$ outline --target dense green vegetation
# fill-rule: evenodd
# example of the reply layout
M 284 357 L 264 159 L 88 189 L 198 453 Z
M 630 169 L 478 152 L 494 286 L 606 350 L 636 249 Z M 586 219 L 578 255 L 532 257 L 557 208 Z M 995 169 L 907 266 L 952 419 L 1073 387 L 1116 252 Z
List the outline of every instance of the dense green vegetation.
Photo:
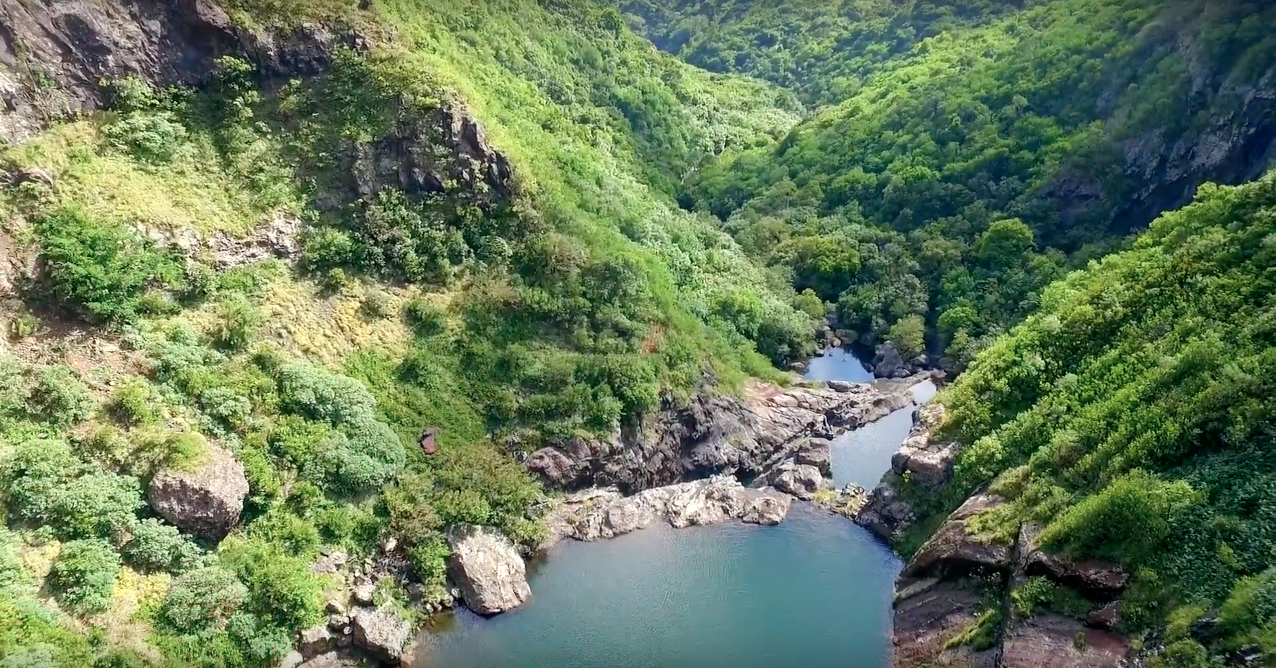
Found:
M 811 350 L 812 315 L 795 310 L 790 288 L 755 266 L 708 215 L 680 211 L 672 195 L 681 177 L 709 153 L 773 141 L 798 120 L 794 97 L 759 81 L 705 73 L 653 50 L 608 11 L 582 0 L 550 12 L 534 3 L 429 3 L 400 0 L 357 11 L 350 2 L 231 3 L 235 19 L 252 30 L 305 20 L 341 20 L 374 36 L 395 32 L 363 55 L 338 50 L 328 74 L 263 86 L 251 62 L 222 58 L 212 81 L 198 90 L 155 90 L 135 78 L 110 82 L 111 110 L 61 127 L 3 154 L 7 172 L 40 168 L 56 183 L 28 182 L 0 196 L 6 232 L 37 259 L 40 272 L 4 310 L 8 339 L 0 350 L 0 482 L 9 530 L 0 542 L 0 614 L 11 633 L 0 635 L 0 658 L 26 665 L 274 666 L 298 630 L 318 622 L 335 582 L 309 568 L 323 549 L 370 555 L 391 535 L 404 546 L 427 601 L 442 597 L 449 525 L 490 524 L 526 546 L 542 534 L 533 511 L 544 492 L 499 444 L 501 437 L 517 429 L 525 446 L 583 431 L 608 433 L 715 374 L 725 388 Z M 448 178 L 436 192 L 411 192 L 393 182 L 366 196 L 352 186 L 349 162 L 381 139 L 409 135 L 445 165 L 453 156 L 442 140 L 448 113 L 472 113 L 514 172 L 501 188 Z M 160 468 L 197 469 L 213 446 L 228 449 L 243 464 L 251 487 L 240 526 L 218 544 L 195 540 L 155 515 L 145 500 L 146 484 Z M 301 221 L 301 255 L 293 266 L 275 259 L 225 267 L 209 248 L 167 242 L 197 236 L 240 239 L 277 220 Z M 440 427 L 439 451 L 427 458 L 413 444 L 425 426 Z M 406 592 L 391 589 L 376 596 L 410 615 Z M 90 341 L 65 336 L 66 325 L 87 330 Z
M 792 87 L 819 109 L 775 144 L 730 151 L 688 177 L 681 198 L 684 206 L 715 213 L 746 250 L 766 264 L 793 271 L 793 284 L 835 305 L 858 340 L 868 345 L 888 338 L 893 324 L 916 315 L 926 318 L 929 351 L 948 355 L 955 365 L 1035 308 L 1043 288 L 1068 269 L 1122 245 L 1125 235 L 1149 221 L 1134 200 L 1146 174 L 1123 166 L 1127 140 L 1148 136 L 1190 137 L 1240 103 L 1240 91 L 1222 92 L 1221 82 L 1253 81 L 1272 65 L 1271 6 L 1261 3 L 1165 3 L 1148 0 L 1067 0 L 1023 3 L 843 3 L 647 2 L 621 3 L 644 22 L 643 29 L 672 41 L 664 45 L 694 62 L 729 71 L 749 72 Z
M 1276 258 L 1273 253 L 1276 213 L 1276 174 L 1240 187 L 1205 187 L 1191 206 L 1162 216 L 1129 250 L 1113 255 L 1045 290 L 1039 311 L 983 352 L 941 399 L 951 410 L 944 430 L 964 443 L 947 504 L 986 483 L 1012 500 L 996 521 L 1011 527 L 1029 519 L 1044 525 L 1043 542 L 1074 556 L 1116 560 L 1135 575 L 1122 609 L 1122 624 L 1131 632 L 1168 625 L 1166 640 L 1174 649 L 1161 660 L 1166 666 L 1208 666 L 1209 657 L 1255 644 L 1269 656 L 1276 648 L 1276 609 L 1272 605 L 1272 558 L 1276 545 L 1276 460 L 1273 394 L 1276 345 Z M 1207 639 L 1189 634 L 1188 627 L 1212 609 L 1222 610 L 1217 633 Z M 1054 595 L 1038 586 L 1019 593 L 1014 605 L 1030 609 Z

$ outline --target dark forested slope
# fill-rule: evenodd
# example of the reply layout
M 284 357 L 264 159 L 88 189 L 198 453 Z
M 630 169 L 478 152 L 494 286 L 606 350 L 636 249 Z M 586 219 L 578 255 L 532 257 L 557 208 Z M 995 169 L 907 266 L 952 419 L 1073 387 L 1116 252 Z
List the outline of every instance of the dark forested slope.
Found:
M 715 26 L 696 33 L 685 55 L 694 61 L 714 44 L 756 55 L 734 67 L 787 83 L 797 90 L 838 80 L 837 93 L 815 99 L 828 103 L 774 145 L 729 152 L 686 179 L 682 204 L 716 213 L 747 250 L 771 264 L 792 267 L 794 284 L 838 305 L 845 324 L 867 344 L 915 331 L 924 318 L 931 348 L 964 360 L 983 338 L 1019 320 L 1032 309 L 1042 288 L 1065 270 L 1118 245 L 1161 211 L 1183 205 L 1203 180 L 1237 183 L 1256 177 L 1273 158 L 1276 47 L 1267 26 L 1276 18 L 1269 3 L 1129 0 L 1062 0 L 1015 5 L 922 3 L 848 3 L 824 13 L 810 3 L 741 3 L 657 4 L 639 12 L 661 26 L 660 16 L 715 16 Z M 766 63 L 794 58 L 801 75 L 773 75 Z M 780 41 L 738 37 L 759 31 L 772 24 Z M 862 74 L 850 82 L 835 72 L 841 65 Z M 875 25 L 870 39 L 850 36 Z M 913 15 L 943 17 L 913 24 Z M 916 30 L 886 30 L 903 22 Z

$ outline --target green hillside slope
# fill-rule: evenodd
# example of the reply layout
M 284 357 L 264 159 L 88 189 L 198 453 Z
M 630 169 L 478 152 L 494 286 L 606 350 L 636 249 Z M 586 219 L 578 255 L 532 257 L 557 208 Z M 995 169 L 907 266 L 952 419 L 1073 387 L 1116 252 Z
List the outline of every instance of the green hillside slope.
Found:
M 803 61 L 822 65 L 784 82 L 802 92 L 809 83 L 845 81 L 831 70 L 843 65 L 864 75 L 823 100 L 829 102 L 775 145 L 730 152 L 688 178 L 682 204 L 715 213 L 748 250 L 767 263 L 793 269 L 794 284 L 838 305 L 846 324 L 865 343 L 878 342 L 925 319 L 930 352 L 945 352 L 958 364 L 985 340 L 1030 313 L 1043 287 L 1069 267 L 1111 250 L 1160 211 L 1182 205 L 1201 181 L 1239 182 L 1252 178 L 1270 161 L 1270 107 L 1253 92 L 1267 89 L 1275 51 L 1263 26 L 1273 21 L 1272 8 L 1261 3 L 1230 3 L 1064 0 L 1011 6 L 901 4 L 896 15 L 868 2 L 863 12 L 885 15 L 863 23 L 847 18 L 861 11 L 846 3 L 836 20 L 804 3 L 790 3 L 792 12 L 773 5 L 713 4 L 722 27 L 699 33 L 692 53 L 766 25 L 784 38 L 770 47 L 753 40 L 743 49 L 763 61 L 822 47 L 841 26 L 894 26 L 916 14 L 952 17 L 916 23 L 917 39 L 896 39 L 886 31 Z M 772 77 L 767 68 L 751 69 L 748 61 L 738 69 Z M 850 257 L 839 257 L 831 247 L 855 249 Z M 860 62 L 874 53 L 872 66 Z
M 240 3 L 229 8 L 240 29 L 287 36 L 302 22 L 356 32 L 362 52 L 337 46 L 323 74 L 272 79 L 245 58 L 223 57 L 207 87 L 158 91 L 137 78 L 111 81 L 113 108 L 61 125 L 2 153 L 9 184 L 1 197 L 5 342 L 0 348 L 0 486 L 9 520 L 0 549 L 0 655 L 7 666 L 275 666 L 298 630 L 318 622 L 338 581 L 310 569 L 322 548 L 373 559 L 387 535 L 404 544 L 416 593 L 381 587 L 375 597 L 412 620 L 421 606 L 444 601 L 445 528 L 463 523 L 496 526 L 525 547 L 538 541 L 542 490 L 496 441 L 518 429 L 524 446 L 585 432 L 606 434 L 715 377 L 721 391 L 811 350 L 811 316 L 794 310 L 789 288 L 754 265 L 708 215 L 681 212 L 671 194 L 681 177 L 707 154 L 774 141 L 797 121 L 801 108 L 790 94 L 756 81 L 702 72 L 654 50 L 601 7 L 581 0 L 548 11 L 537 3 L 393 1 L 362 10 L 337 2 Z M 203 470 L 225 449 L 243 464 L 250 489 L 240 524 L 223 540 L 180 533 L 146 503 L 153 477 Z M 440 428 L 437 453 L 423 455 L 415 440 L 427 425 Z
M 1021 521 L 1044 524 L 1043 542 L 1067 555 L 1118 561 L 1135 575 L 1120 608 L 1125 631 L 1155 630 L 1168 649 L 1155 666 L 1219 666 L 1225 654 L 1256 645 L 1269 659 L 1276 648 L 1276 573 L 1271 569 L 1276 548 L 1276 435 L 1273 363 L 1276 358 L 1276 247 L 1276 175 L 1240 187 L 1206 187 L 1190 207 L 1164 215 L 1130 248 L 1047 288 L 1039 311 L 987 349 L 940 399 L 950 410 L 943 432 L 964 444 L 947 499 L 930 499 L 945 513 L 983 484 L 1011 500 L 983 530 L 1015 533 Z M 1195 622 L 1217 612 L 1217 629 L 1204 634 Z

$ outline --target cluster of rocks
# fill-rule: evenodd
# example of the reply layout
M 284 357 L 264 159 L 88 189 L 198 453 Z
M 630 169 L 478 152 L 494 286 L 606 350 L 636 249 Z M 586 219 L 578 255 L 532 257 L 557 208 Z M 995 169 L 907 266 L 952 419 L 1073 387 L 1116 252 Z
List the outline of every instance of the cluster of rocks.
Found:
M 735 478 L 728 476 L 717 477 L 649 489 L 627 497 L 615 489 L 592 489 L 568 495 L 547 515 L 547 537 L 543 547 L 547 547 L 565 538 L 588 541 L 610 538 L 648 527 L 658 520 L 677 528 L 711 525 L 733 520 L 756 524 L 773 525 L 780 523 L 787 514 L 791 501 L 789 497 L 769 488 L 755 489 L 746 488 Z
M 936 488 L 949 481 L 958 451 L 957 443 L 938 439 L 932 436 L 945 417 L 945 407 L 937 402 L 919 407 L 914 413 L 914 424 L 908 436 L 891 460 L 891 470 L 886 473 L 879 484 L 869 495 L 864 507 L 856 516 L 856 521 L 889 543 L 895 541 L 917 518 L 912 505 L 899 494 L 900 484 L 905 477 L 927 487 Z
M 1039 527 L 1024 523 L 1014 536 L 978 532 L 979 518 L 987 513 L 995 513 L 1005 502 L 1000 496 L 978 493 L 949 515 L 904 568 L 897 583 L 894 638 L 897 666 L 930 665 L 962 665 L 1007 668 L 1035 668 L 1046 665 L 1061 668 L 1116 668 L 1131 650 L 1127 639 L 1112 632 L 1119 622 L 1119 597 L 1128 582 L 1128 576 L 1115 564 L 1094 561 L 1074 562 L 1046 551 L 1038 544 Z M 1070 587 L 1090 601 L 1093 609 L 1084 620 L 1049 612 L 1035 612 L 1024 617 L 1007 599 L 1011 591 L 1032 576 L 1045 576 L 1064 587 Z M 990 598 L 997 601 L 1006 615 L 994 646 L 984 649 L 952 643 L 976 621 Z
M 328 620 L 316 626 L 302 631 L 298 634 L 295 649 L 281 660 L 280 668 L 318 668 L 330 666 L 357 665 L 361 659 L 370 659 L 380 664 L 408 667 L 413 661 L 413 648 L 410 644 L 411 625 L 390 608 L 357 607 L 349 610 L 337 600 L 327 602 Z
M 748 480 L 764 474 L 795 454 L 807 438 L 831 439 L 845 430 L 859 427 L 913 403 L 909 382 L 880 385 L 835 382 L 822 386 L 806 384 L 785 388 L 761 382 L 748 386 L 740 397 L 715 393 L 707 385 L 685 405 L 667 401 L 662 409 L 641 424 L 620 430 L 606 438 L 578 436 L 547 445 L 526 456 L 523 463 L 552 486 L 576 491 L 587 487 L 615 487 L 628 495 L 646 489 L 722 474 Z M 522 452 L 523 440 L 515 436 L 508 445 L 514 452 Z
M 302 222 L 295 216 L 282 212 L 276 212 L 264 220 L 247 236 L 229 233 L 219 230 L 207 235 L 190 228 L 175 229 L 151 226 L 141 226 L 142 233 L 158 244 L 169 248 L 190 259 L 208 257 L 216 270 L 226 270 L 252 264 L 271 258 L 293 261 L 299 259 Z
M 972 496 L 948 516 L 913 555 L 896 581 L 893 637 L 896 666 L 954 665 L 993 668 L 1116 668 L 1129 653 L 1130 641 L 1114 632 L 1119 623 L 1120 598 L 1129 578 L 1116 564 L 1094 561 L 1077 562 L 1047 551 L 1039 542 L 1040 528 L 1031 523 L 1015 524 L 1006 531 L 1005 499 L 983 491 Z M 946 414 L 942 404 L 931 404 L 917 409 L 910 434 L 892 460 L 892 467 L 855 516 L 855 520 L 891 544 L 919 518 L 900 490 L 904 478 L 924 489 L 936 490 L 949 482 L 958 446 L 934 437 Z M 1080 619 L 1049 611 L 1022 615 L 1009 602 L 1010 593 L 1031 577 L 1046 577 L 1062 587 L 1070 588 L 1092 604 L 1089 614 Z M 985 613 L 991 599 L 1002 610 L 1001 625 L 991 646 L 982 649 L 957 642 Z

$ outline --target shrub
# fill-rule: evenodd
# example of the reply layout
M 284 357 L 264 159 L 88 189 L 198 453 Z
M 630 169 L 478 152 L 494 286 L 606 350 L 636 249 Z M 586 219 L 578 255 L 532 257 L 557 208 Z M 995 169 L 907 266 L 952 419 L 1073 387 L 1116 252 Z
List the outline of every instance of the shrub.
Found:
M 1066 547 L 1073 552 L 1118 560 L 1130 564 L 1138 562 L 1163 544 L 1170 534 L 1170 514 L 1197 500 L 1197 494 L 1185 482 L 1164 482 L 1156 476 L 1140 470 L 1135 470 L 1073 506 L 1053 521 L 1042 534 L 1043 543 Z
M 181 268 L 170 256 L 155 249 L 154 245 L 127 225 L 105 223 L 92 218 L 82 207 L 66 206 L 45 215 L 37 221 L 35 228 L 40 244 L 42 259 L 46 265 L 51 295 L 64 306 L 95 322 L 118 323 L 130 320 L 137 314 L 142 297 L 148 288 L 181 278 Z
M 80 614 L 91 614 L 109 610 L 112 600 L 115 581 L 121 565 L 119 556 L 104 539 L 75 540 L 64 544 L 50 572 L 50 579 L 60 603 L 66 608 Z
M 310 570 L 310 561 L 305 557 L 286 553 L 279 547 L 254 538 L 232 546 L 224 552 L 224 557 L 232 565 L 248 589 L 252 613 L 283 629 L 298 630 L 314 624 L 321 617 L 324 582 Z
M 447 317 L 445 312 L 423 296 L 417 295 L 406 303 L 403 310 L 404 316 L 409 325 L 418 336 L 425 337 L 431 337 L 445 332 L 447 328 Z
M 278 371 L 277 376 L 284 405 L 295 412 L 336 425 L 373 420 L 376 408 L 376 400 L 366 388 L 357 380 L 330 372 L 303 362 L 293 362 L 283 365 Z
M 361 310 L 365 317 L 373 319 L 382 319 L 390 316 L 393 312 L 392 300 L 388 294 L 382 290 L 376 288 L 372 288 L 367 291 L 361 303 Z
M 353 263 L 355 256 L 355 244 L 348 234 L 340 230 L 332 228 L 320 228 L 312 231 L 303 238 L 302 257 L 306 266 L 313 270 L 336 268 Z
M 1236 648 L 1248 643 L 1257 643 L 1266 652 L 1276 651 L 1276 568 L 1270 568 L 1262 574 L 1243 579 L 1237 583 L 1221 607 L 1219 615 L 1219 630 L 1231 647 Z
M 925 327 L 922 317 L 918 315 L 912 315 L 901 319 L 891 326 L 888 332 L 888 338 L 894 342 L 902 357 L 906 360 L 912 359 L 925 352 L 925 343 L 924 339 Z
M 210 337 L 214 345 L 231 350 L 244 350 L 255 341 L 264 322 L 264 318 L 258 309 L 241 296 L 226 299 L 219 304 Z
M 36 367 L 32 370 L 33 384 L 28 396 L 28 403 L 30 410 L 52 424 L 67 426 L 77 424 L 91 417 L 96 405 L 89 388 L 69 366 L 60 365 Z
M 187 133 L 186 128 L 169 112 L 131 112 L 103 126 L 103 132 L 113 148 L 130 154 L 139 161 L 155 164 L 167 163 L 176 157 L 186 143 Z
M 152 423 L 158 419 L 159 415 L 157 406 L 160 400 L 147 382 L 138 378 L 131 378 L 114 391 L 111 402 L 111 412 L 118 420 L 126 425 L 134 426 Z
M 131 531 L 132 539 L 123 547 L 123 555 L 128 562 L 143 569 L 162 571 L 181 572 L 196 566 L 200 556 L 200 549 L 193 543 L 184 537 L 176 527 L 164 523 L 157 519 L 147 518 L 136 523 Z
M 384 423 L 372 418 L 347 425 L 340 430 L 332 432 L 325 441 L 315 448 L 315 459 L 329 484 L 335 490 L 349 494 L 354 494 L 378 488 L 388 483 L 406 463 L 406 457 L 401 440 L 394 430 Z
M 218 566 L 209 566 L 188 572 L 174 580 L 160 607 L 158 618 L 172 630 L 179 633 L 196 633 L 204 630 L 224 627 L 227 622 L 248 600 L 249 594 L 247 587 L 230 571 Z
M 111 537 L 133 525 L 136 510 L 143 505 L 137 479 L 95 469 L 77 458 L 64 441 L 42 440 L 22 444 L 6 463 L 4 477 L 13 508 L 21 519 L 55 528 L 60 535 L 70 538 L 100 538 Z

